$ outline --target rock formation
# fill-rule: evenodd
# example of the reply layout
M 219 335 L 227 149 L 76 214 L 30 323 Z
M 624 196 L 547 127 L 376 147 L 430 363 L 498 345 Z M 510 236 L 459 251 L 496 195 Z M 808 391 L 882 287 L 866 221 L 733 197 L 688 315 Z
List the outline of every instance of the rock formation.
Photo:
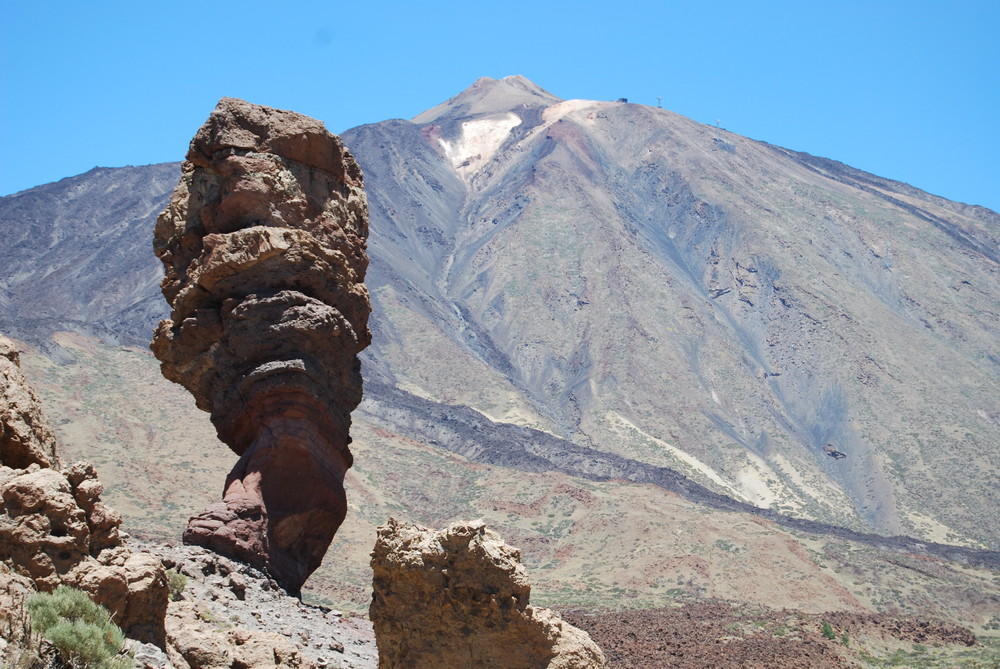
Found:
M 102 486 L 92 465 L 77 462 L 62 472 L 50 467 L 57 462 L 55 439 L 39 407 L 36 396 L 20 374 L 17 353 L 10 341 L 0 336 L 0 367 L 3 385 L 0 391 L 0 435 L 4 436 L 0 452 L 0 592 L 7 594 L 6 605 L 15 605 L 33 590 L 50 591 L 63 584 L 82 589 L 111 612 L 115 621 L 129 637 L 162 645 L 164 641 L 164 621 L 167 605 L 167 587 L 164 569 L 158 559 L 148 554 L 135 552 L 123 545 L 119 532 L 122 516 L 101 502 Z
M 606 666 L 603 654 L 586 633 L 564 622 L 550 610 L 529 606 L 530 587 L 517 549 L 510 547 L 481 523 L 455 524 L 440 532 L 391 520 L 379 530 L 372 558 L 374 592 L 370 610 L 378 647 L 380 668 L 413 667 L 526 667 L 577 668 Z
M 54 434 L 42 414 L 37 397 L 34 392 L 27 384 L 20 370 L 19 354 L 12 341 L 0 334 L 0 462 L 12 468 L 24 468 L 35 463 L 42 467 L 57 466 Z
M 171 319 L 160 323 L 151 346 L 167 378 L 188 388 L 200 408 L 209 412 L 220 438 L 241 457 L 225 482 L 223 499 L 191 519 L 183 540 L 264 568 L 290 593 L 297 593 L 308 575 L 318 567 L 347 510 L 342 478 L 353 462 L 349 447 L 350 413 L 361 400 L 362 386 L 358 353 L 370 343 L 368 294 L 362 283 L 367 266 L 366 247 L 368 216 L 360 169 L 338 138 L 328 133 L 320 122 L 300 115 L 225 98 L 192 140 L 179 184 L 156 224 L 154 249 L 167 271 L 161 289 L 172 308 Z

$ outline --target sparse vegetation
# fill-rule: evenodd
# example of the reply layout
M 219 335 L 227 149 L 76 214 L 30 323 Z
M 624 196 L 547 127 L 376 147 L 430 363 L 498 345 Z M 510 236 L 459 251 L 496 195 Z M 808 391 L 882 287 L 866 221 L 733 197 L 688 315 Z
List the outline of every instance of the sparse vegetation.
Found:
M 224 624 L 222 620 L 216 616 L 214 612 L 206 608 L 199 608 L 196 614 L 197 618 L 202 621 L 219 626 L 223 626 Z
M 26 606 L 30 618 L 32 633 L 41 636 L 57 650 L 63 663 L 76 669 L 124 669 L 131 665 L 131 658 L 122 655 L 125 638 L 120 628 L 112 622 L 111 617 L 106 609 L 92 601 L 87 594 L 77 589 L 61 585 L 54 593 L 37 593 L 28 598 Z
M 827 621 L 823 621 L 821 630 L 823 635 L 826 639 L 832 640 L 836 638 L 836 635 L 831 624 Z
M 180 601 L 183 597 L 183 593 L 187 584 L 187 578 L 184 574 L 177 571 L 169 570 L 167 575 L 169 594 L 171 601 Z

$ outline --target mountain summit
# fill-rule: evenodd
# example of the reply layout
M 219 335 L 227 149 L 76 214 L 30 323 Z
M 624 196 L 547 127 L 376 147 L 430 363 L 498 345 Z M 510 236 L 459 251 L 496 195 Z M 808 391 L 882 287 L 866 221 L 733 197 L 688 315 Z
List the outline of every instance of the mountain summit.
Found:
M 550 106 L 562 100 L 520 75 L 511 75 L 498 80 L 483 76 L 467 89 L 443 103 L 425 111 L 412 119 L 414 123 L 421 124 L 437 122 L 443 117 L 455 119 Z

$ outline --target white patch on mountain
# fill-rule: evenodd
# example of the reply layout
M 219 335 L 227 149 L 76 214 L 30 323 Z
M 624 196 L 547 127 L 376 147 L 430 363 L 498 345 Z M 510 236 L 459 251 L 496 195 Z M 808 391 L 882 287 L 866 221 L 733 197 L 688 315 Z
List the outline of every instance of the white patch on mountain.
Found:
M 522 119 L 512 112 L 506 113 L 473 120 L 463 123 L 460 136 L 454 140 L 441 139 L 440 143 L 446 155 L 457 172 L 467 181 L 486 163 L 490 160 L 513 129 L 522 123 Z

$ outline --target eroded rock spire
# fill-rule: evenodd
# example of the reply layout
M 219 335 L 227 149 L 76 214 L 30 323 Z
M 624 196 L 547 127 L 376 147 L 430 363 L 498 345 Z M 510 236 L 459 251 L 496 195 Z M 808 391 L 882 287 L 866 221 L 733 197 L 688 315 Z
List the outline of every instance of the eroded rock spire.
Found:
M 350 414 L 363 396 L 358 353 L 370 343 L 368 295 L 364 285 L 368 215 L 360 168 L 337 137 L 327 132 L 319 120 L 226 97 L 221 101 L 191 142 L 181 179 L 155 228 L 154 249 L 166 268 L 161 290 L 172 307 L 171 318 L 160 323 L 151 345 L 167 378 L 184 386 L 194 395 L 198 407 L 209 412 L 220 438 L 241 456 L 225 483 L 223 499 L 190 520 L 183 540 L 262 567 L 292 594 L 319 565 L 347 510 L 342 478 L 352 463 L 349 445 Z

